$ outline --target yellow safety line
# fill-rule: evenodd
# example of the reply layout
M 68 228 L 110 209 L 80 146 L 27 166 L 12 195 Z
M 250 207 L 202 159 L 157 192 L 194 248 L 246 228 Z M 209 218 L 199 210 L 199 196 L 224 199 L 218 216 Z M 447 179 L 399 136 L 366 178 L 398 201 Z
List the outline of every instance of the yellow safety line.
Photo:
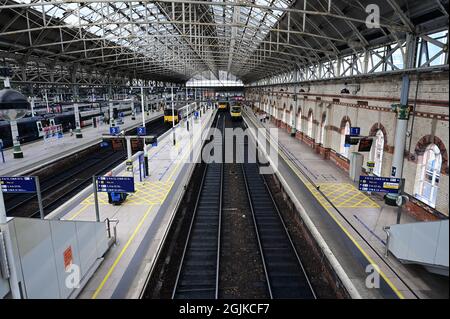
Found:
M 92 299 L 96 299 L 99 294 L 109 278 L 124 254 L 135 237 L 145 221 L 154 206 L 155 205 L 150 205 L 143 217 L 141 218 L 139 223 L 135 229 L 133 233 L 117 257 L 104 278 L 101 283 L 93 294 Z
M 115 260 L 113 264 L 110 268 L 108 272 L 94 293 L 91 299 L 96 299 L 98 295 L 111 275 L 117 265 L 121 259 L 123 255 L 142 226 L 147 217 L 154 206 L 153 204 L 152 204 L 141 219 L 139 223 L 131 236 Z M 163 202 L 164 202 L 173 186 L 175 182 L 172 182 L 164 198 Z M 181 162 L 181 160 L 173 170 L 173 174 Z M 169 181 L 173 176 L 172 174 L 169 177 Z M 206 126 L 206 120 L 205 123 L 202 127 Z M 190 152 L 185 152 L 188 154 Z
M 341 223 L 337 218 L 329 209 L 329 208 L 323 205 L 322 204 L 317 195 L 311 192 L 313 195 L 319 202 L 336 223 L 347 236 L 360 251 L 370 264 L 376 265 L 372 258 L 369 256 L 348 231 Z M 375 267 L 380 275 L 397 295 L 401 299 L 405 298 L 395 285 L 390 281 L 384 273 L 379 267 Z M 287 158 L 283 152 L 278 151 L 279 154 L 285 161 L 290 167 L 293 172 L 298 176 L 303 183 L 306 183 L 305 179 L 301 176 L 297 169 L 293 165 L 292 167 L 291 161 Z M 266 136 L 268 135 L 270 144 L 275 147 L 272 141 L 272 138 L 266 129 Z
M 70 221 L 71 221 L 81 214 L 84 210 L 87 210 L 85 209 L 91 205 L 89 204 L 85 204 L 85 206 L 84 206 L 76 212 L 73 216 L 68 219 Z

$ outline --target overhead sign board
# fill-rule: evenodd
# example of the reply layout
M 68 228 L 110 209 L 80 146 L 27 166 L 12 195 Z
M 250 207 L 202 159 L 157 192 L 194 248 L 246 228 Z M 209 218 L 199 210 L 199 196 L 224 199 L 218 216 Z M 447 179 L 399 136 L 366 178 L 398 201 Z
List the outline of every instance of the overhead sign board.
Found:
M 345 138 L 345 144 L 349 146 L 345 146 L 348 147 L 350 147 L 352 145 L 358 145 L 359 141 L 361 140 L 354 138 L 353 139 L 351 135 L 346 135 Z
M 126 193 L 135 192 L 134 177 L 114 176 L 115 177 L 107 176 L 97 176 L 97 192 L 111 192 Z
M 359 183 L 359 190 L 366 192 L 375 192 L 392 193 L 396 194 L 399 193 L 401 180 L 397 178 L 392 178 L 372 176 L 360 176 Z
M 36 182 L 35 177 L 30 176 L 8 177 L 4 177 L 0 177 L 0 182 L 1 188 L 4 193 L 36 193 Z
M 370 152 L 373 143 L 373 139 L 369 138 L 364 138 L 359 141 L 359 145 L 358 152 Z
M 140 136 L 145 136 L 146 134 L 146 127 L 138 127 L 137 130 L 137 135 Z

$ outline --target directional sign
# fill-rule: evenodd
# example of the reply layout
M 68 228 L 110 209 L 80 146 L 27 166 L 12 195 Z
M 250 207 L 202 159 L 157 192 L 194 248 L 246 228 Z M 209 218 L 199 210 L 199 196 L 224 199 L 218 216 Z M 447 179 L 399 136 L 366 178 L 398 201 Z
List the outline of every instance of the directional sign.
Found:
M 146 134 L 146 127 L 138 127 L 137 130 L 137 135 L 140 136 L 145 136 Z
M 110 127 L 110 135 L 118 135 L 120 132 L 120 127 L 116 126 L 117 127 Z
M 360 127 L 351 127 L 350 130 L 350 135 L 353 136 L 359 136 L 360 134 Z
M 113 177 L 107 176 L 97 176 L 97 192 L 109 192 L 126 193 L 135 192 L 134 177 L 127 177 L 117 176 Z
M 36 182 L 35 177 L 27 176 L 21 177 L 0 177 L 0 182 L 1 188 L 4 193 L 36 193 Z
M 395 194 L 399 193 L 401 180 L 397 178 L 391 178 L 372 176 L 360 176 L 359 183 L 359 191 L 370 192 L 396 193 Z

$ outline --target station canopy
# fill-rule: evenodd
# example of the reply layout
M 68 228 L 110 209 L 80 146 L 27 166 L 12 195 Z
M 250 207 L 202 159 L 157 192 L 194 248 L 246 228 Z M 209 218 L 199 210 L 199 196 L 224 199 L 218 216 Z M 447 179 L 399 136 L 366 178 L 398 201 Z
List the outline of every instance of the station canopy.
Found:
M 232 75 L 244 83 L 250 83 L 266 77 L 327 60 L 333 60 L 343 55 L 363 51 L 382 44 L 402 41 L 410 34 L 448 28 L 447 1 L 398 0 L 193 0 L 128 1 L 0 0 L 0 58 L 42 59 L 44 66 L 36 72 L 43 72 L 54 63 L 70 63 L 110 71 L 126 73 L 139 78 L 182 82 L 198 80 L 206 72 L 219 81 L 222 72 Z M 375 28 L 367 27 L 367 19 L 370 12 L 380 13 L 379 26 Z

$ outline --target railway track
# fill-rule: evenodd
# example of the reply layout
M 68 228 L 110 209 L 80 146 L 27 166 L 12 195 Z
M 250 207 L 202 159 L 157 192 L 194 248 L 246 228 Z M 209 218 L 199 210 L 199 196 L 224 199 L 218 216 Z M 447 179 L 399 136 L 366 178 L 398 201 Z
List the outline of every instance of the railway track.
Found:
M 191 222 L 173 291 L 172 298 L 179 299 L 257 298 L 284 298 L 315 299 L 316 295 L 275 202 L 263 176 L 259 174 L 259 166 L 255 163 L 231 164 L 213 163 L 206 165 Z M 219 122 L 223 132 L 227 122 L 228 114 L 223 115 Z M 245 153 L 249 153 L 247 143 L 245 143 Z
M 223 163 L 213 163 L 206 166 L 202 179 L 201 185 L 195 205 L 193 218 L 189 227 L 188 238 L 184 249 L 173 292 L 172 298 L 179 299 L 217 299 L 218 295 L 218 269 L 220 254 L 220 230 L 223 190 Z M 220 116 L 216 122 L 216 127 L 223 127 L 225 122 L 224 117 L 221 121 Z M 211 142 L 222 145 L 222 141 L 214 141 Z
M 252 214 L 262 257 L 270 298 L 276 298 L 315 299 L 316 297 L 306 272 L 289 234 L 273 197 L 267 185 L 263 176 L 259 174 L 259 167 L 255 164 L 242 164 L 242 168 L 246 186 L 249 202 L 251 206 Z
M 105 148 L 79 159 L 60 173 L 40 179 L 41 187 L 41 191 L 43 203 L 44 215 L 49 214 L 63 203 L 82 189 L 88 186 L 92 181 L 92 176 L 97 175 L 102 175 L 126 159 L 126 151 L 114 151 L 110 148 Z M 40 215 L 36 194 L 5 194 L 5 203 L 8 216 L 15 217 L 39 217 Z M 162 117 L 160 117 L 146 124 L 147 130 L 150 134 L 158 136 L 162 134 L 169 129 L 162 121 Z M 125 133 L 128 135 L 133 134 L 133 129 Z

